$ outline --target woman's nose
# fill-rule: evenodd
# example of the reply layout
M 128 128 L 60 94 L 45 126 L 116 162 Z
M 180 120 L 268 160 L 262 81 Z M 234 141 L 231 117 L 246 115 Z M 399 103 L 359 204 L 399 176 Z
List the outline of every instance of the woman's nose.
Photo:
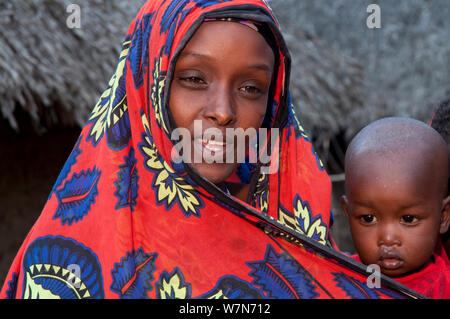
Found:
M 384 224 L 379 228 L 378 237 L 378 246 L 400 246 L 401 244 L 400 234 L 400 230 L 395 227 L 395 225 L 389 224 Z
M 211 121 L 213 121 L 215 125 L 224 127 L 229 126 L 234 122 L 236 118 L 234 101 L 233 96 L 229 89 L 225 87 L 218 87 L 211 91 L 211 95 L 208 101 L 208 105 L 206 106 L 204 116 Z

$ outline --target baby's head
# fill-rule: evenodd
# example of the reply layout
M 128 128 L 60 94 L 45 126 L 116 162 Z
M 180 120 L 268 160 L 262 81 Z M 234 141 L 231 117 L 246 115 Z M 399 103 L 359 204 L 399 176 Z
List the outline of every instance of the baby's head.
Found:
M 450 221 L 450 197 L 446 197 L 447 193 L 448 163 L 447 146 L 443 139 L 434 129 L 419 121 L 406 118 L 386 118 L 372 123 L 359 132 L 348 147 L 345 160 L 346 182 L 346 196 L 342 196 L 342 206 L 348 217 L 355 248 L 364 264 L 379 264 L 382 273 L 391 276 L 400 276 L 417 270 L 429 260 L 436 245 L 439 234 L 447 231 Z

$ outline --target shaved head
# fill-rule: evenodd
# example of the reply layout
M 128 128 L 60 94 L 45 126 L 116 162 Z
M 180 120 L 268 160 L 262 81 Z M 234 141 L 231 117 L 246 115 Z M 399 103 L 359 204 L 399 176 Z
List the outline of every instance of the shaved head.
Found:
M 448 160 L 447 145 L 441 135 L 432 128 L 424 123 L 414 119 L 398 117 L 392 117 L 379 120 L 372 123 L 360 131 L 351 142 L 347 150 L 345 160 L 346 172 L 352 171 L 357 167 L 361 169 L 368 165 L 382 165 L 386 168 L 393 165 L 399 165 L 404 171 L 417 172 L 417 170 L 428 170 L 435 182 L 439 184 L 443 191 L 447 189 L 448 173 Z

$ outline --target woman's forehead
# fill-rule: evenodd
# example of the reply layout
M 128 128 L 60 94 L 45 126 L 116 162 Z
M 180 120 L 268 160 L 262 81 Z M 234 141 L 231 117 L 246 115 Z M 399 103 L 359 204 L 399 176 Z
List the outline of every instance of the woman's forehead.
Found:
M 265 62 L 260 67 L 264 69 L 269 68 L 266 61 L 268 58 L 272 68 L 274 63 L 274 55 L 271 49 L 261 34 L 250 28 L 242 24 L 234 22 L 211 21 L 209 22 L 204 22 L 196 31 L 192 37 L 187 43 L 180 53 L 180 57 L 188 57 L 210 59 L 219 58 L 224 54 L 239 56 L 243 54 L 250 60 L 260 59 Z

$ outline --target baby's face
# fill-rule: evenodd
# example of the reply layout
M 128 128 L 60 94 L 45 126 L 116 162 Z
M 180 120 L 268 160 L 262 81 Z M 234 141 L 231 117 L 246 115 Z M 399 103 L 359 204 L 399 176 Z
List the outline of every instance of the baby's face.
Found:
M 393 277 L 403 275 L 418 269 L 428 261 L 436 245 L 437 238 L 442 226 L 441 220 L 443 204 L 442 193 L 436 184 L 434 170 L 416 168 L 421 167 L 422 158 L 414 158 L 420 165 L 410 165 L 401 160 L 395 161 L 377 160 L 376 156 L 368 156 L 359 159 L 358 163 L 353 163 L 350 170 L 347 174 L 347 197 L 343 197 L 342 201 L 344 209 L 347 213 L 355 246 L 362 261 L 365 265 L 374 264 L 379 265 L 382 273 Z

